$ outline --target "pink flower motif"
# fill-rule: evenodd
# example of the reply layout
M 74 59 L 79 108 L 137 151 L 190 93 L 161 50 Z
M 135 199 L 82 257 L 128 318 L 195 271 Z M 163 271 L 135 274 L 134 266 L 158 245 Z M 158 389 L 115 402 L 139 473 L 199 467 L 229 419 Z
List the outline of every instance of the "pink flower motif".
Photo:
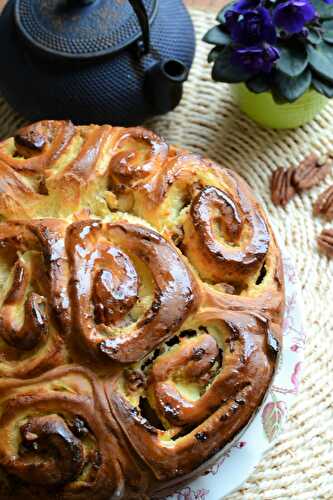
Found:
M 299 391 L 299 382 L 302 365 L 301 361 L 300 363 L 299 361 L 295 366 L 294 371 L 291 377 L 291 383 L 293 384 L 294 388 L 294 392 L 296 395 Z
M 218 474 L 226 459 L 230 457 L 232 449 L 241 449 L 245 447 L 246 446 L 246 442 L 244 441 L 240 441 L 236 443 L 225 453 L 224 453 L 220 460 L 215 464 L 207 471 L 205 475 L 209 474 L 216 475 Z
M 295 293 L 292 296 L 287 299 L 286 304 L 284 321 L 284 325 L 283 326 L 285 334 L 288 334 L 289 332 L 292 328 L 294 318 L 294 314 L 295 306 L 297 302 L 297 298 Z
M 205 500 L 207 495 L 209 494 L 209 491 L 205 489 L 192 490 L 190 487 L 187 487 L 180 491 L 175 493 L 176 497 L 177 500 Z
M 192 491 L 190 487 L 187 487 L 185 488 L 179 492 L 176 492 L 176 499 L 179 500 L 194 500 L 194 496 L 192 495 Z
M 302 365 L 302 363 L 301 362 L 297 362 L 294 367 L 293 374 L 292 372 L 291 379 L 291 383 L 293 387 L 292 389 L 288 389 L 283 387 L 273 386 L 272 385 L 272 390 L 281 394 L 298 394 L 299 388 L 299 382 Z
M 293 329 L 293 331 L 295 335 L 292 340 L 293 340 L 294 344 L 290 347 L 290 350 L 293 352 L 297 352 L 302 350 L 305 348 L 306 336 L 305 332 L 303 330 L 299 330 Z
M 230 452 L 226 452 L 220 460 L 215 464 L 207 471 L 208 473 L 213 475 L 217 475 L 220 469 L 224 463 L 227 457 L 228 458 L 230 456 Z
M 201 489 L 196 492 L 195 493 L 195 500 L 205 500 L 207 495 L 209 494 L 209 491 L 204 489 Z
M 297 282 L 297 276 L 296 269 L 289 259 L 284 259 L 284 266 L 285 272 L 288 278 L 288 281 L 292 283 L 292 284 L 296 284 Z

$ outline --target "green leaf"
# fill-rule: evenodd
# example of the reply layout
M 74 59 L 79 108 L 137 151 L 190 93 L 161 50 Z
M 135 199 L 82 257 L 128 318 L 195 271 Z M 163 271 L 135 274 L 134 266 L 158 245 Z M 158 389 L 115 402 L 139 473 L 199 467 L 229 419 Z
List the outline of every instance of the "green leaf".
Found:
M 295 77 L 291 77 L 287 76 L 283 73 L 277 70 L 275 74 L 274 80 L 275 92 L 277 93 L 278 97 L 288 102 L 293 102 L 300 98 L 309 88 L 311 84 L 312 78 L 311 71 L 307 68 L 302 74 Z
M 304 71 L 307 66 L 309 61 L 308 56 L 306 49 L 303 44 L 297 43 L 287 45 L 279 45 L 280 57 L 277 62 L 276 67 L 283 73 L 288 76 L 293 77 L 300 75 Z
M 215 26 L 207 32 L 203 38 L 203 41 L 210 44 L 216 45 L 225 46 L 230 44 L 231 40 L 230 36 L 226 33 L 224 32 L 220 26 Z
M 218 14 L 216 18 L 219 23 L 223 24 L 226 22 L 225 17 L 225 13 L 232 7 L 235 2 L 231 2 L 233 3 L 229 3 L 222 8 Z
M 331 98 L 333 98 L 333 85 L 328 82 L 324 82 L 320 80 L 315 77 L 313 77 L 312 81 L 312 85 L 315 90 L 326 97 Z
M 272 442 L 278 435 L 281 429 L 286 413 L 286 404 L 282 401 L 278 401 L 274 397 L 274 401 L 266 404 L 263 411 L 262 416 L 262 421 L 264 430 L 266 435 L 269 442 Z
M 323 36 L 323 38 L 326 42 L 333 43 L 333 21 L 325 21 L 322 26 L 324 31 Z
M 212 72 L 212 76 L 213 80 L 218 81 L 229 83 L 238 83 L 246 81 L 254 74 L 236 65 L 231 61 L 232 49 L 229 47 L 225 47 L 221 52 L 217 58 L 214 65 Z
M 330 45 L 323 41 L 321 44 L 315 47 L 308 45 L 307 48 L 309 59 L 310 67 L 323 78 L 333 83 L 333 49 Z
M 312 2 L 311 2 L 314 6 L 321 19 L 333 19 L 333 5 L 326 4 L 323 0 L 312 0 Z
M 263 93 L 268 91 L 269 89 L 270 91 L 270 84 L 266 75 L 257 75 L 257 76 L 249 80 L 246 84 L 249 90 L 257 94 Z
M 333 43 L 333 31 L 328 31 L 330 32 L 326 32 L 323 36 L 323 38 L 326 42 L 330 43 Z
M 307 38 L 307 40 L 311 43 L 315 45 L 318 45 L 322 40 L 322 36 L 319 32 L 314 29 L 309 29 L 309 34 Z
M 208 58 L 208 63 L 215 62 L 217 58 L 221 52 L 221 48 L 219 47 L 214 47 L 209 53 Z

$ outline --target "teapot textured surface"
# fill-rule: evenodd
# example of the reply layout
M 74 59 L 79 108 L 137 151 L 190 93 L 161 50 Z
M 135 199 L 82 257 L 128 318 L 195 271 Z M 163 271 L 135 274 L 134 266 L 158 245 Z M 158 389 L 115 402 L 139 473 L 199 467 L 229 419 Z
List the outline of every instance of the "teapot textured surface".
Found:
M 61 58 L 50 50 L 50 41 L 57 28 L 57 21 L 51 17 L 65 4 L 59 0 L 50 0 L 46 3 L 41 0 L 31 0 L 30 4 L 34 19 L 40 19 L 38 35 L 42 43 L 30 43 L 26 30 L 30 29 L 26 17 L 18 16 L 18 8 L 28 8 L 25 0 L 10 0 L 0 17 L 0 91 L 14 109 L 30 120 L 45 118 L 71 118 L 74 122 L 89 123 L 108 123 L 127 125 L 137 124 L 154 115 L 167 112 L 177 106 L 182 96 L 182 84 L 186 79 L 193 61 L 195 44 L 192 21 L 181 0 L 145 0 L 128 2 L 123 16 L 125 1 L 119 6 L 121 17 L 111 17 L 118 20 L 108 29 L 107 23 L 99 23 L 99 29 L 116 33 L 111 43 L 105 44 L 106 32 L 101 33 L 101 54 L 97 49 L 98 32 L 91 30 L 87 35 L 87 40 L 78 48 L 76 44 L 79 37 L 77 24 L 83 24 L 84 16 L 94 19 L 94 9 L 99 9 L 95 18 L 115 7 L 111 0 L 97 0 L 88 5 L 72 8 L 71 17 L 64 19 L 63 11 L 58 19 L 59 34 L 66 45 L 61 45 L 68 54 Z M 149 52 L 145 55 L 141 33 L 144 16 L 140 16 L 140 9 L 134 8 L 141 3 L 150 22 L 149 38 Z M 94 47 L 95 53 L 81 55 L 85 47 Z M 72 39 L 68 35 L 68 30 L 72 30 Z M 79 32 L 87 34 L 83 28 Z M 73 47 L 72 53 L 67 49 Z

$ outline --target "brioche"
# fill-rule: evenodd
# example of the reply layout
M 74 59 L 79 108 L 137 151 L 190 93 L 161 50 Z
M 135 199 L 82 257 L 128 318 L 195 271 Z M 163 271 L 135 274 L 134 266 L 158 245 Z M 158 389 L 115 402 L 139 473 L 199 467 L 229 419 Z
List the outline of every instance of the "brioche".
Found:
M 276 370 L 282 343 L 282 325 L 284 309 L 284 284 L 281 254 L 267 218 L 245 182 L 237 174 L 195 154 L 171 147 L 155 134 L 145 129 L 90 125 L 79 127 L 64 121 L 42 121 L 19 130 L 16 136 L 0 143 L 0 499 L 87 500 L 150 498 L 175 484 L 195 477 L 246 428 L 264 399 Z

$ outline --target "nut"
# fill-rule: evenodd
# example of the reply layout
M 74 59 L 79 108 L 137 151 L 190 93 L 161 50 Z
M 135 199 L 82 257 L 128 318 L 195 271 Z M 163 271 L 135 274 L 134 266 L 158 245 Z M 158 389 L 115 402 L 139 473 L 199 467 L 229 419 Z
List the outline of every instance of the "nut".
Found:
M 322 253 L 324 253 L 327 257 L 332 258 L 333 256 L 333 229 L 327 229 L 322 231 L 322 232 L 318 238 L 318 246 Z
M 333 219 L 333 185 L 329 187 L 318 197 L 318 198 L 314 205 L 314 214 L 317 215 L 321 215 L 327 219 L 328 221 L 332 221 Z
M 292 167 L 285 169 L 283 167 L 279 167 L 273 174 L 271 181 L 271 198 L 275 206 L 280 206 L 285 207 L 290 200 L 296 195 L 296 191 L 293 185 L 292 181 L 295 169 Z
M 292 182 L 297 192 L 307 190 L 319 184 L 326 176 L 331 170 L 333 162 L 329 161 L 320 165 L 318 157 L 314 154 L 311 154 L 301 162 L 297 169 L 295 169 Z

